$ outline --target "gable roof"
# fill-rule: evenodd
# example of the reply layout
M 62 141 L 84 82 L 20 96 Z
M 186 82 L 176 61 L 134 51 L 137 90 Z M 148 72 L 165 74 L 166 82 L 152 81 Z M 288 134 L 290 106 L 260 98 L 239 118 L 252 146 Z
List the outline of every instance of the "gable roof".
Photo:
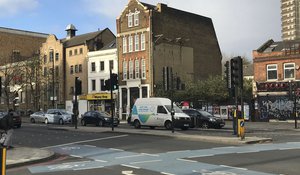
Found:
M 102 31 L 98 31 L 84 34 L 75 36 L 67 40 L 66 38 L 62 39 L 62 41 L 65 47 L 70 47 L 83 44 L 87 41 L 92 39 L 94 38 L 103 32 L 105 30 L 100 30 Z

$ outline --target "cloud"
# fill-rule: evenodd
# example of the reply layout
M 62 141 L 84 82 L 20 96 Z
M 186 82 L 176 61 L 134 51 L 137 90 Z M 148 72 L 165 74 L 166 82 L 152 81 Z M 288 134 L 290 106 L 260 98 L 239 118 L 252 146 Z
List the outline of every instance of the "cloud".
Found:
M 25 12 L 34 10 L 38 5 L 38 0 L 0 0 L 0 18 L 2 18 L 11 17 L 21 13 L 25 13 Z

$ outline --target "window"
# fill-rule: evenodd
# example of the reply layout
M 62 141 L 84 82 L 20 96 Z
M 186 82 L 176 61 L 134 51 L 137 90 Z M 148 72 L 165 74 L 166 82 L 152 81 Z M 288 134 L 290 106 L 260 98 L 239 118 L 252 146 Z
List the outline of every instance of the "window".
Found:
M 53 62 L 54 60 L 54 55 L 53 51 L 50 51 L 49 54 L 49 62 Z
M 139 12 L 136 11 L 134 15 L 134 26 L 138 26 L 139 24 Z
M 284 79 L 294 79 L 295 77 L 295 63 L 288 63 L 284 64 Z
M 96 89 L 96 81 L 94 80 L 92 80 L 92 91 L 95 91 Z
M 146 79 L 146 66 L 145 59 L 140 60 L 142 61 L 141 66 L 142 70 L 141 71 L 142 79 Z
M 132 79 L 133 77 L 133 62 L 131 59 L 129 62 L 129 79 Z
M 76 48 L 74 51 L 74 55 L 77 55 L 78 54 L 78 50 Z
M 55 76 L 58 77 L 59 75 L 59 67 L 57 65 L 55 68 Z
M 141 34 L 141 50 L 145 50 L 145 34 L 143 34 L 145 33 Z
M 157 113 L 163 114 L 167 114 L 167 113 L 166 109 L 162 106 L 158 106 L 157 109 Z
M 133 20 L 133 16 L 131 12 L 129 10 L 128 19 L 128 27 L 132 27 Z
M 114 65 L 113 60 L 110 60 L 109 63 L 110 69 L 113 70 L 114 69 Z
M 132 52 L 133 50 L 133 37 L 131 36 L 129 36 L 129 52 Z
M 79 72 L 82 72 L 82 64 L 79 64 Z
M 56 53 L 55 56 L 55 61 L 58 61 L 59 59 L 59 53 Z
M 80 48 L 79 50 L 79 54 L 83 54 L 83 48 Z
M 73 66 L 74 65 L 70 66 L 70 74 L 73 74 L 74 73 Z
M 91 71 L 94 72 L 95 72 L 96 68 L 95 66 L 95 62 L 92 62 L 91 65 Z
M 44 64 L 48 63 L 47 62 L 47 55 L 44 55 Z
M 123 37 L 123 53 L 127 53 L 127 37 Z
M 44 67 L 44 76 L 47 76 L 47 67 Z
M 126 80 L 127 78 L 127 62 L 125 61 L 123 61 L 123 79 Z
M 100 83 L 101 91 L 105 91 L 104 82 L 106 81 L 104 79 L 100 79 Z
M 135 78 L 140 78 L 139 75 L 139 60 L 137 60 L 139 59 L 135 60 Z
M 100 64 L 100 71 L 104 71 L 104 61 L 101 61 Z
M 267 80 L 277 80 L 277 65 L 275 64 L 271 64 L 273 65 L 267 65 Z
M 135 35 L 135 51 L 138 51 L 139 49 L 139 35 Z
M 78 65 L 75 65 L 75 73 L 78 73 Z
M 69 56 L 72 56 L 72 50 L 69 51 Z

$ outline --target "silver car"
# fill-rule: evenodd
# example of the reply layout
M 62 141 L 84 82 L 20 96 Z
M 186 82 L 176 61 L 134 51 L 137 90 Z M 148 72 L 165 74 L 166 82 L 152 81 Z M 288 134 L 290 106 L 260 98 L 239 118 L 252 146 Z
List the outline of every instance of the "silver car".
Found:
M 65 111 L 67 110 L 61 109 L 48 109 L 46 114 L 45 115 L 45 122 L 46 124 L 51 123 L 57 123 L 61 125 L 69 123 L 72 123 L 72 113 Z
M 45 112 L 41 111 L 37 111 L 39 112 L 36 112 L 30 115 L 30 119 L 31 123 L 39 123 L 37 122 L 44 123 L 45 121 Z

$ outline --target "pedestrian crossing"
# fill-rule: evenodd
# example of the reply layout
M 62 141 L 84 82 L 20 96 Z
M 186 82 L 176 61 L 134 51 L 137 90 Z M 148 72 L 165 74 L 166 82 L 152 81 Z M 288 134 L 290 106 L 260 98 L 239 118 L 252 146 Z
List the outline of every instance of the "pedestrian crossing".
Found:
M 236 153 L 240 154 L 266 151 L 279 150 L 300 149 L 300 142 L 288 142 L 290 143 L 268 144 L 263 144 L 240 146 L 218 147 L 218 148 L 195 150 L 187 150 L 168 152 L 157 154 L 137 153 L 111 148 L 102 148 L 93 146 L 76 144 L 51 148 L 51 150 L 57 153 L 70 156 L 88 159 L 90 161 L 80 161 L 54 165 L 28 167 L 29 171 L 33 174 L 40 173 L 57 172 L 71 170 L 76 171 L 80 170 L 101 168 L 119 165 L 139 169 L 151 170 L 161 174 L 180 175 L 195 175 L 199 174 L 208 175 L 218 174 L 231 175 L 241 175 L 239 174 L 248 175 L 271 175 L 271 174 L 262 172 L 252 171 L 245 168 L 237 167 L 232 167 L 224 165 L 216 165 L 194 161 L 189 159 L 200 157 L 214 156 L 228 154 Z

